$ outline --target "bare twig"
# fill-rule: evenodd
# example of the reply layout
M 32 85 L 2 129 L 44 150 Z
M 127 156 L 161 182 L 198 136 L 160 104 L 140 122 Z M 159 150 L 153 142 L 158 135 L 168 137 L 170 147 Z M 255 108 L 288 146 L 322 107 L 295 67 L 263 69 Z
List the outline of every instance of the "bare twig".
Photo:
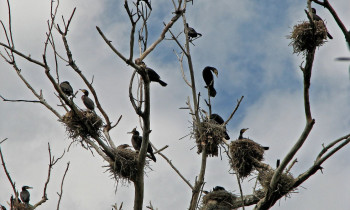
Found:
M 68 161 L 66 169 L 64 173 L 64 175 L 61 182 L 60 193 L 57 193 L 59 197 L 59 199 L 57 205 L 57 210 L 59 210 L 60 204 L 62 198 L 63 192 L 63 188 L 64 180 L 65 178 L 70 165 L 70 161 L 69 163 Z

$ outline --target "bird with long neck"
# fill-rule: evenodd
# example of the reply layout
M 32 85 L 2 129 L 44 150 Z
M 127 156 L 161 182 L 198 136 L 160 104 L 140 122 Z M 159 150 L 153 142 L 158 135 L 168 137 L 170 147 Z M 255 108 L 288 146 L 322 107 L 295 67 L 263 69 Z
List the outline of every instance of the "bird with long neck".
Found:
M 238 140 L 239 140 L 248 139 L 243 137 L 243 133 L 249 129 L 250 128 L 244 128 L 240 130 L 240 134 L 238 138 Z M 264 150 L 268 150 L 269 148 L 270 147 L 261 146 Z
M 325 28 L 327 27 L 326 26 L 323 20 L 321 20 L 323 19 L 319 17 L 316 13 L 316 9 L 314 8 L 312 8 L 312 17 L 314 21 L 322 21 L 323 25 L 324 23 Z M 327 29 L 326 29 L 327 31 L 327 36 L 329 39 L 333 39 L 332 35 L 330 34 L 329 33 Z
M 131 132 L 127 132 L 131 134 L 132 134 L 131 142 L 135 150 L 138 151 L 141 149 L 142 141 L 142 136 L 140 136 L 140 135 L 136 128 L 134 128 Z M 155 162 L 156 162 L 156 157 L 154 156 L 152 147 L 150 143 L 149 142 L 147 149 L 147 151 L 150 155 L 151 159 Z
M 80 89 L 84 94 L 81 98 L 83 102 L 87 109 L 92 110 L 90 111 L 94 111 L 95 105 L 93 101 L 88 97 L 89 93 L 86 89 Z
M 207 88 L 211 97 L 215 97 L 216 95 L 216 91 L 214 87 L 214 78 L 212 72 L 218 77 L 218 71 L 217 69 L 213 67 L 208 66 L 203 69 L 202 74 L 204 80 L 206 84 L 205 88 Z
M 223 125 L 224 124 L 224 120 L 223 119 L 220 115 L 216 114 L 211 114 L 210 119 L 214 120 L 214 121 L 220 125 Z M 224 127 L 225 131 L 224 132 L 224 138 L 227 140 L 231 139 L 230 138 L 228 134 L 226 128 L 226 124 Z
M 202 36 L 202 34 L 197 32 L 194 28 L 190 27 L 189 26 L 187 22 L 186 25 L 188 37 L 192 40 L 190 40 L 191 42 L 194 38 L 198 38 Z
M 28 190 L 26 189 L 31 189 L 33 188 L 28 186 L 24 186 L 23 185 L 22 190 L 20 193 L 20 197 L 23 203 L 26 203 L 24 204 L 29 205 L 30 198 L 30 194 Z
M 148 67 L 146 67 L 146 71 L 151 82 L 157 82 L 164 87 L 167 86 L 167 83 L 166 83 L 160 79 L 160 76 L 152 69 Z

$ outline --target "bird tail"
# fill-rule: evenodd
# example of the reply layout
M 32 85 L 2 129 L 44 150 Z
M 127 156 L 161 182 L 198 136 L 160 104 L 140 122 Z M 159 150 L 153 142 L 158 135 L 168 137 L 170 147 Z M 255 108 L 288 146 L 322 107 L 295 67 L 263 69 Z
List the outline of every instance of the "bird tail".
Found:
M 332 35 L 330 34 L 328 33 L 330 32 L 327 32 L 327 36 L 329 39 L 333 39 Z
M 230 138 L 227 132 L 225 130 L 224 136 L 225 134 L 225 139 L 227 140 L 231 139 Z
M 269 150 L 269 147 L 261 147 L 265 150 Z
M 159 80 L 159 82 L 162 86 L 166 87 L 164 86 L 167 86 L 167 83 L 163 82 L 165 81 Z
M 209 86 L 209 90 L 208 88 L 209 92 L 209 94 L 211 97 L 215 97 L 216 95 L 216 91 L 214 87 L 213 86 Z
M 150 153 L 151 159 L 155 162 L 156 162 L 156 158 L 153 153 L 154 152 Z

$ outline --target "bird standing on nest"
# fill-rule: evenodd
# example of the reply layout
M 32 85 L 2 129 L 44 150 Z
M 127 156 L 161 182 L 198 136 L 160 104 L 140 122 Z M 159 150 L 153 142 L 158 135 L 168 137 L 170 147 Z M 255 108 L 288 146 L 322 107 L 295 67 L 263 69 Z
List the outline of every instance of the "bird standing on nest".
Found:
M 211 97 L 215 97 L 216 95 L 216 91 L 214 87 L 214 78 L 212 73 L 213 71 L 217 78 L 218 76 L 218 71 L 217 69 L 213 67 L 208 66 L 203 69 L 202 74 L 204 80 L 206 84 L 205 88 L 208 88 L 209 94 Z
M 95 105 L 93 101 L 88 97 L 89 93 L 86 89 L 80 89 L 84 94 L 81 98 L 83 102 L 87 109 L 92 110 L 90 111 L 94 111 Z
M 243 133 L 249 129 L 250 128 L 244 128 L 240 130 L 240 134 L 238 140 L 242 140 L 247 139 L 249 138 L 244 138 L 243 135 Z M 269 147 L 260 146 L 265 150 L 269 150 Z
M 216 114 L 211 114 L 210 119 L 214 120 L 216 122 L 221 125 L 225 124 L 224 123 L 224 120 L 223 119 L 220 115 Z M 224 126 L 225 132 L 224 131 L 225 139 L 227 140 L 231 139 L 230 138 L 226 130 L 226 125 Z
M 189 36 L 190 40 L 191 41 L 196 38 L 198 38 L 202 36 L 202 34 L 195 31 L 197 30 L 193 29 L 195 28 L 189 27 L 188 23 L 186 23 L 188 38 Z
M 133 146 L 136 151 L 139 151 L 141 149 L 142 141 L 142 136 L 140 136 L 138 131 L 137 131 L 135 127 L 131 132 L 129 132 L 127 133 L 133 134 L 131 140 Z M 153 153 L 153 150 L 151 144 L 148 144 L 147 152 L 150 154 L 151 158 L 154 162 L 156 162 L 156 158 Z
M 146 71 L 150 80 L 150 81 L 154 82 L 158 82 L 161 85 L 165 87 L 166 85 L 167 87 L 167 83 L 166 83 L 160 79 L 160 77 L 153 69 L 146 67 Z
M 68 96 L 73 96 L 73 89 L 68 81 L 63 81 L 65 82 L 60 83 L 60 87 L 63 93 Z
M 322 21 L 325 27 L 326 28 L 325 24 L 324 23 L 324 22 L 316 13 L 316 9 L 314 8 L 312 8 L 312 16 L 314 21 Z M 333 39 L 332 35 L 330 35 L 327 29 L 325 30 L 327 30 L 327 36 L 329 39 Z
M 30 198 L 30 194 L 28 190 L 26 189 L 31 189 L 33 188 L 28 186 L 24 186 L 23 185 L 22 190 L 20 193 L 20 197 L 23 203 L 26 203 L 24 204 L 29 205 Z

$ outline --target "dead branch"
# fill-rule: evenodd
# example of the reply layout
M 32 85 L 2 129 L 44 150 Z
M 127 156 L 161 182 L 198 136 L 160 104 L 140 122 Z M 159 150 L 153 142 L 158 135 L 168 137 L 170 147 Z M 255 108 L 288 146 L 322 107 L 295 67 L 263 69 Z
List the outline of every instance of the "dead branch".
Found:
M 60 193 L 57 193 L 59 197 L 59 199 L 57 205 L 57 210 L 59 210 L 60 204 L 63 194 L 63 186 L 66 175 L 70 165 L 70 161 L 69 163 L 68 161 L 67 166 L 65 171 L 61 182 Z

